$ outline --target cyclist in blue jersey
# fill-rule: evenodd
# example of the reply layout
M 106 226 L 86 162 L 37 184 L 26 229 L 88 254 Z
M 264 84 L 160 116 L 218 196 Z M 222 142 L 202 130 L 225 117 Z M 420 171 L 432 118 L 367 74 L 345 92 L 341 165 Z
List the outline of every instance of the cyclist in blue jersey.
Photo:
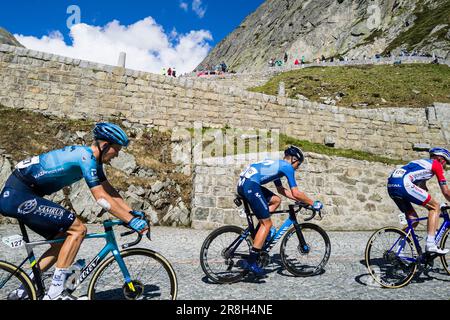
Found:
M 84 178 L 98 204 L 137 232 L 144 233 L 148 228 L 148 224 L 142 219 L 145 213 L 133 211 L 116 190 L 108 181 L 103 170 L 103 164 L 108 163 L 119 154 L 122 147 L 127 147 L 129 143 L 127 135 L 119 126 L 108 123 L 98 123 L 93 130 L 94 142 L 91 146 L 70 146 L 19 162 L 0 193 L 0 212 L 6 216 L 16 218 L 22 222 L 31 229 L 48 240 L 68 236 L 64 243 L 53 245 L 38 261 L 39 267 L 44 272 L 56 263 L 56 267 L 51 286 L 43 300 L 71 300 L 75 298 L 64 291 L 64 282 L 68 275 L 68 268 L 72 265 L 87 231 L 86 227 L 76 215 L 63 207 L 44 198 Z M 10 299 L 23 299 L 26 293 L 19 288 L 12 293 Z
M 251 164 L 245 171 L 241 173 L 237 189 L 238 194 L 247 200 L 253 212 L 259 220 L 257 231 L 246 267 L 256 275 L 260 276 L 264 274 L 264 270 L 259 266 L 257 262 L 260 256 L 263 246 L 272 226 L 272 221 L 269 213 L 276 211 L 281 203 L 281 198 L 266 188 L 261 186 L 270 182 L 274 182 L 278 192 L 282 195 L 290 199 L 311 205 L 316 210 L 322 210 L 323 204 L 319 201 L 314 201 L 298 189 L 295 177 L 295 172 L 304 161 L 304 155 L 298 147 L 292 146 L 285 150 L 283 160 L 266 160 L 262 162 Z M 289 185 L 289 189 L 284 188 L 280 179 L 286 177 Z
M 450 201 L 450 193 L 444 173 L 447 164 L 450 164 L 450 152 L 443 148 L 434 148 L 429 151 L 430 159 L 424 159 L 413 161 L 401 168 L 395 170 L 389 177 L 387 187 L 389 195 L 408 219 L 413 219 L 418 217 L 416 212 L 411 203 L 425 207 L 429 211 L 428 228 L 427 227 L 428 234 L 426 244 L 426 252 L 431 252 L 446 255 L 450 250 L 438 248 L 435 242 L 435 234 L 438 227 L 440 208 L 438 201 L 429 195 L 426 182 L 434 176 L 437 178 L 442 193 L 447 200 Z

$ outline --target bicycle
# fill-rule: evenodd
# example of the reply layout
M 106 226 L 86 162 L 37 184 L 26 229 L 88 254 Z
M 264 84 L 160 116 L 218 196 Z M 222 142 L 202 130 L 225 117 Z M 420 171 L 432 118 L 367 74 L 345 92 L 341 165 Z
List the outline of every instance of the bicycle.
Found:
M 435 253 L 424 253 L 420 244 L 419 239 L 414 230 L 413 225 L 418 222 L 426 220 L 429 218 L 405 219 L 405 215 L 401 214 L 399 217 L 403 225 L 406 221 L 407 226 L 405 230 L 394 227 L 388 227 L 382 228 L 374 233 L 368 241 L 365 252 L 365 262 L 370 274 L 375 281 L 383 287 L 388 288 L 400 288 L 405 286 L 411 282 L 418 269 L 422 271 L 433 267 L 435 258 L 439 257 L 446 272 L 450 275 L 450 269 L 449 267 L 450 257 L 439 255 Z M 440 218 L 444 219 L 436 236 L 435 243 L 440 243 L 441 248 L 450 248 L 450 240 L 447 244 L 450 232 L 450 220 L 448 212 L 450 206 L 441 206 L 441 211 Z
M 265 244 L 258 263 L 265 268 L 270 262 L 269 252 L 285 234 L 281 244 L 280 252 L 282 264 L 293 276 L 305 277 L 320 274 L 323 270 L 331 254 L 331 246 L 329 238 L 325 231 L 317 225 L 309 223 L 298 223 L 296 215 L 302 209 L 312 210 L 312 215 L 304 220 L 306 222 L 311 220 L 318 214 L 321 218 L 321 212 L 316 212 L 309 206 L 303 203 L 298 202 L 294 205 L 289 205 L 289 209 L 273 212 L 273 214 L 289 213 L 289 217 L 270 239 Z M 245 230 L 237 226 L 224 226 L 217 229 L 207 236 L 202 246 L 200 254 L 200 261 L 203 271 L 212 282 L 221 284 L 239 282 L 249 273 L 244 267 L 244 261 L 248 259 L 253 240 L 258 229 L 254 227 L 253 218 L 254 214 L 250 209 L 249 203 L 239 196 L 235 200 L 235 204 L 239 207 L 243 204 L 248 226 Z
M 65 283 L 66 292 L 72 293 L 93 273 L 88 286 L 87 296 L 89 300 L 141 300 L 150 299 L 175 300 L 177 296 L 177 280 L 175 272 L 170 263 L 160 254 L 152 250 L 141 248 L 130 248 L 141 243 L 143 235 L 139 234 L 136 240 L 121 246 L 125 250 L 120 251 L 115 236 L 113 228 L 117 226 L 124 226 L 128 228 L 121 220 L 104 220 L 103 225 L 105 233 L 89 234 L 84 239 L 105 239 L 106 244 L 93 260 L 79 271 L 72 274 Z M 19 221 L 22 236 L 15 236 L 4 239 L 5 244 L 9 242 L 11 248 L 19 248 L 25 245 L 28 256 L 19 266 L 0 260 L 0 300 L 5 300 L 12 291 L 22 286 L 26 293 L 26 300 L 39 300 L 43 298 L 46 292 L 42 273 L 37 263 L 32 248 L 39 246 L 64 242 L 65 238 L 48 241 L 42 241 L 30 242 L 25 225 Z M 22 268 L 28 259 L 34 276 L 33 281 Z M 132 230 L 119 234 L 122 238 L 133 234 L 137 231 Z M 147 219 L 149 227 L 146 236 L 150 241 L 150 224 Z M 109 253 L 113 254 L 108 257 Z

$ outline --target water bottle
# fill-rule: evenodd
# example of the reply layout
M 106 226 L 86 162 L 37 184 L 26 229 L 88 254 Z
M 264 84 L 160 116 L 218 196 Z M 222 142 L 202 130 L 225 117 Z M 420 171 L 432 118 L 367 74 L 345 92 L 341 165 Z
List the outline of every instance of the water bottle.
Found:
M 266 239 L 266 243 L 267 243 L 272 240 L 272 239 L 276 233 L 276 229 L 273 225 L 270 229 L 269 233 Z
M 65 284 L 65 288 L 70 290 L 74 290 L 78 287 L 79 283 L 79 280 L 81 272 L 85 266 L 86 264 L 85 259 L 79 259 L 69 268 L 68 272 L 69 276 L 66 279 Z

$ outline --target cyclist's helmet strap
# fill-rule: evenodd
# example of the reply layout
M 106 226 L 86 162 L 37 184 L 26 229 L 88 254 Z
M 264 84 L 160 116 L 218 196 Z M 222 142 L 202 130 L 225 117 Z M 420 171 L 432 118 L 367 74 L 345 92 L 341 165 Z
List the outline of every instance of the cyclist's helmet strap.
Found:
M 297 160 L 298 161 L 300 165 L 304 162 L 304 157 L 303 153 L 300 148 L 299 148 L 295 146 L 290 146 L 289 148 L 285 150 L 285 156 L 290 156 Z
M 129 146 L 129 141 L 128 137 L 124 131 L 118 126 L 114 124 L 110 123 L 97 123 L 93 131 L 94 139 L 99 140 L 105 141 L 111 144 L 116 144 L 125 147 Z
M 109 149 L 110 148 L 109 143 L 102 149 L 98 140 L 95 141 L 96 146 L 98 149 L 100 153 L 99 155 L 99 159 L 97 161 L 98 164 L 102 164 L 103 156 L 103 154 L 107 152 Z
M 447 149 L 443 148 L 433 148 L 429 150 L 430 156 L 440 156 L 444 158 L 447 164 L 450 164 L 450 153 Z

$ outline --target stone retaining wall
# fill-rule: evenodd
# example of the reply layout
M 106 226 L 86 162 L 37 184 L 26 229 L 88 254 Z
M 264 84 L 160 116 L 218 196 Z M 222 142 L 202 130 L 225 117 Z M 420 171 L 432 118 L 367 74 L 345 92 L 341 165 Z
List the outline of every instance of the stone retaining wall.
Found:
M 442 113 L 449 118 L 448 106 L 423 108 L 368 109 L 358 110 L 248 92 L 243 89 L 183 78 L 174 78 L 78 60 L 6 45 L 0 45 L 0 103 L 8 107 L 29 109 L 71 118 L 91 118 L 96 120 L 112 116 L 120 116 L 133 123 L 139 123 L 160 129 L 171 129 L 175 127 L 192 127 L 195 121 L 202 121 L 204 126 L 215 127 L 280 129 L 282 133 L 323 144 L 326 139 L 335 141 L 335 147 L 362 150 L 381 155 L 407 159 L 419 156 L 412 150 L 413 144 L 420 143 L 436 145 L 448 145 L 450 133 L 443 130 Z
M 381 164 L 336 157 L 330 157 L 311 153 L 307 153 L 305 163 L 297 173 L 296 177 L 300 189 L 312 198 L 321 200 L 325 206 L 325 215 L 322 221 L 313 220 L 328 230 L 341 230 L 345 231 L 366 230 L 373 230 L 387 225 L 400 226 L 398 219 L 399 210 L 387 194 L 386 186 L 387 178 L 396 167 Z M 239 210 L 233 202 L 235 192 L 239 174 L 249 163 L 264 160 L 259 158 L 257 154 L 251 154 L 246 157 L 205 159 L 204 163 L 195 167 L 194 182 L 194 198 L 192 206 L 192 227 L 199 229 L 212 229 L 225 224 L 245 225 L 247 219 L 239 217 Z M 441 194 L 438 186 L 433 179 L 428 185 L 431 194 L 442 202 L 445 200 Z M 274 224 L 278 226 L 286 219 L 288 215 L 273 215 Z M 282 204 L 283 208 L 287 209 L 287 204 L 293 202 L 284 198 Z M 272 159 L 280 158 L 282 153 L 271 154 Z M 277 193 L 273 184 L 268 184 L 269 189 Z M 426 210 L 416 207 L 419 213 L 426 214 Z M 282 182 L 287 187 L 287 181 Z

